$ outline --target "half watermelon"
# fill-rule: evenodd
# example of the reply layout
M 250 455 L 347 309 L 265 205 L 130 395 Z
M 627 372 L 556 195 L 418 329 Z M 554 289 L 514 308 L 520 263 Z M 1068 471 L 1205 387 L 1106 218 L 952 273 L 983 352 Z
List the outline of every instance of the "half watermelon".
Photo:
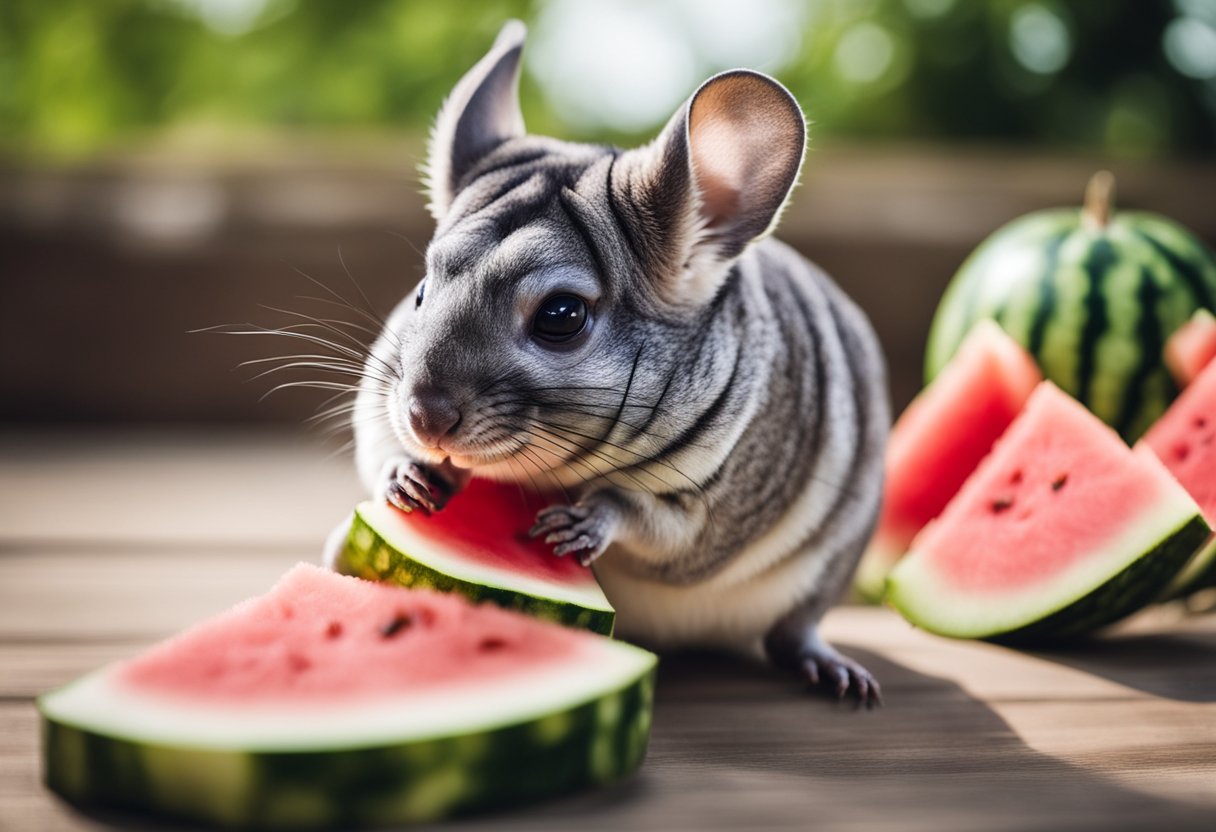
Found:
M 641 764 L 647 744 L 655 657 L 638 648 L 454 596 L 371 583 L 300 564 L 270 590 L 129 660 L 106 667 L 38 700 L 44 723 L 46 780 L 52 789 L 75 803 L 135 810 L 241 828 L 310 828 L 410 822 L 520 803 L 623 777 Z
M 1196 501 L 1209 525 L 1216 526 L 1216 363 L 1210 363 L 1181 394 L 1171 407 L 1148 432 L 1142 442 L 1152 450 Z M 1216 537 L 1191 560 L 1175 580 L 1168 594 L 1181 595 L 1216 584 Z
M 1189 385 L 1209 363 L 1216 359 L 1216 317 L 1208 309 L 1199 309 L 1193 315 L 1190 320 L 1177 330 L 1167 341 L 1164 350 L 1164 360 L 1175 380 L 1181 388 Z
M 883 505 L 878 527 L 858 567 L 854 585 L 861 596 L 872 601 L 880 600 L 888 571 L 907 552 L 910 542 L 926 523 L 938 516 L 1002 433 L 1011 424 L 1042 377 L 1030 355 L 992 320 L 979 320 L 945 368 L 904 411 L 891 432 L 885 459 L 886 475 Z
M 344 549 L 335 565 L 339 572 L 369 579 L 462 594 L 474 600 L 486 600 L 549 620 L 610 635 L 615 615 L 591 571 L 572 558 L 556 558 L 551 547 L 526 535 L 538 510 L 553 502 L 544 495 L 525 492 L 517 486 L 473 479 L 443 510 L 428 517 L 419 511 L 407 514 L 383 502 L 369 501 L 358 505 Z
M 1116 433 L 1048 381 L 1038 387 L 1021 414 L 943 512 L 916 537 L 907 556 L 892 570 L 887 598 L 911 623 L 946 636 L 1028 642 L 1081 635 L 1124 617 L 1157 597 L 1211 532 L 1194 501 L 1147 448 L 1132 452 Z

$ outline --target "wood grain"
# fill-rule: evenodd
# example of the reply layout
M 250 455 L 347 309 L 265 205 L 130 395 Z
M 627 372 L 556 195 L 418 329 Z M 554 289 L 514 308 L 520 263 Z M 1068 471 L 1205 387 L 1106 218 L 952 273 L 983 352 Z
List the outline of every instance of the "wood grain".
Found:
M 825 624 L 829 637 L 876 672 L 884 684 L 887 707 L 868 714 L 809 695 L 798 684 L 748 660 L 711 654 L 675 654 L 662 660 L 651 752 L 640 775 L 615 788 L 492 818 L 471 819 L 444 827 L 532 830 L 686 829 L 1015 830 L 1211 829 L 1216 792 L 1216 617 L 1184 616 L 1177 608 L 1163 608 L 1134 620 L 1091 646 L 1052 653 L 1023 653 L 985 644 L 941 640 L 919 632 L 884 609 L 843 606 Z M 40 784 L 37 719 L 32 697 L 97 666 L 132 653 L 195 620 L 265 588 L 294 561 L 315 556 L 317 537 L 348 504 L 349 474 L 315 447 L 253 436 L 165 439 L 65 437 L 58 451 L 52 433 L 28 439 L 48 451 L 45 466 L 34 453 L 0 466 L 0 492 L 22 508 L 0 514 L 0 830 L 44 831 L 130 828 L 132 818 L 82 816 L 47 794 Z M 64 510 L 64 482 L 105 489 L 106 511 L 81 512 L 70 535 L 54 523 Z M 305 471 L 336 472 L 334 479 L 299 489 L 300 505 L 251 497 L 299 482 Z M 169 516 L 149 521 L 146 500 L 157 499 Z M 23 437 L 9 434 L 0 447 L 11 450 Z

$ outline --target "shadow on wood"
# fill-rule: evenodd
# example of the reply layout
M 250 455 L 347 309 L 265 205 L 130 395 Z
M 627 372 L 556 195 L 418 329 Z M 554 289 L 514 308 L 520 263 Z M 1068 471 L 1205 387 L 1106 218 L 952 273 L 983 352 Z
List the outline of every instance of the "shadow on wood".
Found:
M 1130 634 L 1090 640 L 1084 643 L 1057 649 L 1029 651 L 1040 659 L 1058 663 L 1160 697 L 1187 702 L 1216 702 L 1216 633 L 1200 632 L 1162 634 Z
M 883 683 L 888 706 L 868 713 L 809 692 L 801 683 L 756 663 L 708 652 L 665 655 L 660 671 L 654 733 L 648 762 L 637 779 L 615 789 L 550 803 L 538 808 L 460 822 L 455 829 L 771 829 L 804 828 L 897 829 L 1111 829 L 1111 818 L 1120 818 L 1127 828 L 1202 829 L 1210 825 L 1210 815 L 1188 806 L 1143 794 L 1029 748 L 999 715 L 950 681 L 916 672 L 845 644 L 842 649 L 874 671 Z

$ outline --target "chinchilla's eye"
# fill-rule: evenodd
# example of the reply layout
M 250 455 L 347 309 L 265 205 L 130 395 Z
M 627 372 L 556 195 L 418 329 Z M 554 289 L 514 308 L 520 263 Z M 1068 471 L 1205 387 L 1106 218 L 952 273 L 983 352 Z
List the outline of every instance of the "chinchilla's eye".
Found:
M 415 307 L 416 309 L 420 307 L 424 299 L 425 293 L 426 281 L 425 279 L 419 284 L 416 295 L 416 303 Z
M 549 297 L 541 303 L 533 319 L 532 328 L 533 334 L 542 340 L 555 343 L 566 341 L 578 335 L 585 328 L 587 317 L 586 303 L 574 295 L 560 294 Z

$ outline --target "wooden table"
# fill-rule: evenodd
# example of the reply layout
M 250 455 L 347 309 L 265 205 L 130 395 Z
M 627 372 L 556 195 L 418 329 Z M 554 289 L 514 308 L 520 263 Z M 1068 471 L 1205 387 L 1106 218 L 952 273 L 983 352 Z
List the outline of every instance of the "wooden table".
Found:
M 888 706 L 868 714 L 805 694 L 798 685 L 750 663 L 719 656 L 668 656 L 661 667 L 651 753 L 640 775 L 617 788 L 455 826 L 519 829 L 1051 829 L 1216 829 L 1216 616 L 1188 616 L 1168 607 L 1143 616 L 1086 649 L 1053 654 L 1026 654 L 984 644 L 950 642 L 919 633 L 886 610 L 845 606 L 829 616 L 830 636 L 875 671 L 884 684 Z M 0 433 L 0 831 L 37 832 L 126 827 L 131 819 L 81 816 L 49 795 L 40 784 L 35 695 L 104 662 L 121 657 L 267 586 L 294 561 L 315 558 L 324 532 L 360 494 L 348 462 L 306 442 L 280 434 L 122 433 L 80 435 Z

